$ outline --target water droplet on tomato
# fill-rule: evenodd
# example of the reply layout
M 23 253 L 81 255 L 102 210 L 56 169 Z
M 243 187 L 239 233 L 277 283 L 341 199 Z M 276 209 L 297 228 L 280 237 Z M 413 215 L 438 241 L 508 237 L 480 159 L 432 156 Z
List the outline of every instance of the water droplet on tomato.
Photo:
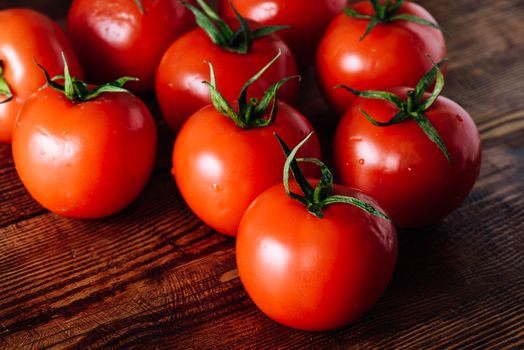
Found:
M 365 161 L 364 159 L 359 159 L 358 163 L 359 161 L 359 164 L 364 165 Z
M 410 172 L 412 171 L 412 168 L 410 167 L 409 166 L 407 170 Z
M 353 136 L 348 140 L 352 141 L 356 141 L 356 142 L 364 140 L 362 139 L 364 138 L 357 136 Z
M 213 184 L 212 187 L 215 192 L 220 192 L 220 186 L 219 188 L 218 184 Z

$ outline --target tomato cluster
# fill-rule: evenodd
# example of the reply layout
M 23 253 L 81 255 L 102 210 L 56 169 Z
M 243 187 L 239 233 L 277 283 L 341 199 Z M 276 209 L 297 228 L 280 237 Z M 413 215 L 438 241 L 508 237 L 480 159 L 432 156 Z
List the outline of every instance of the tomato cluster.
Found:
M 74 0 L 68 16 L 68 38 L 54 22 L 40 13 L 22 8 L 0 11 L 3 34 L 0 38 L 0 142 L 12 143 L 13 158 L 20 179 L 34 199 L 54 213 L 75 218 L 98 218 L 112 215 L 129 205 L 143 190 L 154 167 L 157 141 L 156 123 L 145 104 L 133 93 L 155 93 L 166 124 L 175 132 L 172 173 L 183 198 L 196 215 L 215 230 L 237 238 L 237 260 L 240 278 L 254 303 L 271 318 L 286 325 L 307 330 L 325 330 L 345 326 L 374 306 L 392 277 L 397 255 L 396 227 L 417 227 L 435 224 L 460 205 L 470 191 L 480 171 L 481 145 L 475 123 L 463 108 L 441 95 L 446 67 L 446 44 L 436 20 L 420 5 L 402 0 L 362 1 L 346 6 L 346 0 L 223 0 L 219 6 L 222 17 L 205 0 Z M 299 72 L 315 65 L 319 86 L 340 123 L 333 134 L 333 173 L 321 159 L 321 143 L 307 117 L 293 107 L 299 99 Z M 88 80 L 97 86 L 82 81 L 84 71 Z

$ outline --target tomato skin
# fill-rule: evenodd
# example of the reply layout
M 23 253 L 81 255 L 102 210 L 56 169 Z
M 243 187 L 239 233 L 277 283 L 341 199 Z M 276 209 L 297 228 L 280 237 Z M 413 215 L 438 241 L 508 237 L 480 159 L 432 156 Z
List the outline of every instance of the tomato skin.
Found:
M 441 96 L 425 113 L 442 138 L 453 160 L 453 167 L 440 150 L 414 121 L 410 120 L 388 127 L 375 127 L 361 115 L 360 108 L 383 123 L 399 111 L 395 106 L 385 101 L 356 98 L 341 120 L 336 133 L 334 144 L 334 160 L 339 181 L 349 186 L 357 188 L 375 198 L 390 214 L 396 225 L 403 227 L 417 227 L 435 224 L 460 205 L 471 190 L 480 171 L 481 159 L 481 147 L 479 134 L 474 122 L 467 112 L 455 102 Z M 408 88 L 389 89 L 405 99 Z
M 133 0 L 74 0 L 68 15 L 68 31 L 73 45 L 87 71 L 90 82 L 103 83 L 117 79 L 123 76 L 130 76 L 139 78 L 139 82 L 130 83 L 129 88 L 136 92 L 146 92 L 153 89 L 156 70 L 164 52 L 174 39 L 186 32 L 195 26 L 193 15 L 178 0 L 140 0 L 145 10 L 143 15 Z
M 61 93 L 49 87 L 36 93 L 28 99 L 21 111 L 14 131 L 13 146 L 13 157 L 16 168 L 21 180 L 33 198 L 50 211 L 64 216 L 78 218 L 97 218 L 110 215 L 122 209 L 138 196 L 149 178 L 155 161 L 156 145 L 156 128 L 153 118 L 143 103 L 136 97 L 128 93 L 103 93 L 96 100 L 75 104 L 70 101 Z
M 10 87 L 13 94 L 13 99 L 0 105 L 0 142 L 11 143 L 13 129 L 18 112 L 26 99 L 46 83 L 46 79 L 40 68 L 35 64 L 35 60 L 47 68 L 51 76 L 63 74 L 63 65 L 61 54 L 63 50 L 67 58 L 72 74 L 82 79 L 82 71 L 74 54 L 62 30 L 50 19 L 41 13 L 28 9 L 10 9 L 0 11 L 0 21 L 2 28 L 2 34 L 0 38 L 0 58 L 4 63 L 4 78 Z M 5 100 L 4 96 L 0 94 L 0 100 Z
M 313 130 L 306 118 L 293 108 L 283 102 L 279 102 L 279 112 L 270 126 L 254 129 L 241 130 L 227 117 L 219 113 L 210 105 L 198 111 L 186 122 L 178 135 L 174 146 L 172 171 L 180 191 L 186 202 L 193 211 L 198 216 L 207 224 L 219 232 L 236 237 L 239 223 L 246 209 L 261 192 L 281 181 L 285 158 L 273 133 L 278 133 L 287 143 L 296 144 Z M 301 154 L 316 157 L 320 156 L 319 140 L 314 136 L 303 148 Z
M 240 224 L 236 247 L 237 264 L 241 281 L 255 304 L 268 316 L 278 322 L 291 327 L 306 330 L 327 330 L 342 327 L 358 318 L 375 304 L 387 286 L 395 266 L 397 253 L 397 238 L 395 228 L 391 222 L 371 215 L 351 205 L 335 204 L 323 208 L 324 218 L 320 219 L 307 212 L 304 206 L 286 195 L 283 185 L 279 184 L 267 190 L 256 199 L 247 210 Z M 357 197 L 379 207 L 375 201 L 358 191 L 335 184 L 334 194 Z M 297 186 L 293 190 L 298 193 Z
M 315 54 L 319 42 L 325 30 L 333 18 L 343 10 L 347 3 L 347 0 L 317 0 L 313 1 L 293 0 L 231 0 L 233 5 L 241 15 L 266 26 L 275 25 L 289 25 L 290 28 L 276 32 L 289 46 L 298 60 L 302 61 Z M 229 0 L 221 0 L 221 11 L 224 16 L 234 18 L 234 13 L 229 4 Z
M 399 86 L 409 86 L 414 87 L 425 73 L 432 68 L 433 61 L 437 62 L 446 57 L 446 47 L 443 35 L 438 29 L 406 21 L 396 21 L 386 24 L 378 24 L 363 40 L 359 39 L 364 33 L 369 21 L 354 19 L 342 13 L 334 19 L 328 28 L 320 44 L 317 54 L 317 68 L 319 80 L 325 95 L 337 114 L 343 114 L 354 98 L 341 89 L 334 89 L 336 85 L 343 84 L 361 90 L 381 90 L 385 88 Z M 404 2 L 398 13 L 410 14 L 436 23 L 435 19 L 424 9 L 415 3 Z M 373 14 L 372 6 L 369 1 L 355 3 L 351 7 L 359 12 L 366 14 Z
M 266 36 L 255 40 L 251 49 L 247 54 L 239 54 L 227 51 L 214 44 L 203 30 L 199 28 L 186 34 L 174 42 L 165 53 L 158 70 L 156 80 L 156 94 L 162 113 L 172 130 L 177 132 L 188 117 L 201 108 L 211 103 L 209 89 L 202 81 L 210 81 L 209 62 L 213 64 L 218 88 L 226 100 L 231 101 L 236 100 L 243 85 L 275 56 L 280 48 L 282 55 L 260 78 L 251 85 L 248 91 L 248 96 L 260 97 L 270 86 L 283 78 L 297 74 L 296 64 L 293 56 L 283 41 L 274 35 Z M 294 80 L 285 84 L 279 91 L 279 98 L 285 101 L 292 102 L 297 98 L 298 82 Z

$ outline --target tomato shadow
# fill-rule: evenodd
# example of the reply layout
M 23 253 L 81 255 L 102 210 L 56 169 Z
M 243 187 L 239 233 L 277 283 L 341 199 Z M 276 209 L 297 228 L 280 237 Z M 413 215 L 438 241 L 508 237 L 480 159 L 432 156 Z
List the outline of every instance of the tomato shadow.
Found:
M 463 253 L 452 232 L 460 232 L 459 224 L 464 221 L 456 221 L 451 218 L 433 226 L 420 229 L 402 229 L 398 230 L 399 244 L 399 251 L 396 269 L 389 285 L 382 297 L 372 310 L 354 323 L 343 329 L 331 332 L 337 342 L 353 342 L 357 344 L 364 344 L 369 341 L 378 346 L 388 347 L 398 341 L 400 346 L 399 334 L 407 334 L 414 330 L 418 332 L 430 322 L 440 322 L 450 310 L 459 307 L 463 301 L 463 296 L 455 292 L 465 284 L 464 276 L 469 267 L 463 257 Z M 381 338 L 385 343 L 380 344 Z

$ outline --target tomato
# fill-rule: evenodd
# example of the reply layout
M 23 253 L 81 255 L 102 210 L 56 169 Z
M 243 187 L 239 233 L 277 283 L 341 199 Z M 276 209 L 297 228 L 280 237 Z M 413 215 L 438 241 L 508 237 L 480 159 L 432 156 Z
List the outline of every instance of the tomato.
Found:
M 326 208 L 324 219 L 316 218 L 305 210 L 301 204 L 287 197 L 282 185 L 278 185 L 261 194 L 248 209 L 240 224 L 236 247 L 237 264 L 241 281 L 255 304 L 269 317 L 287 326 L 307 330 L 324 330 L 342 327 L 361 316 L 375 304 L 389 282 L 396 260 L 397 244 L 395 230 L 390 222 L 375 218 L 350 205 L 338 204 Z M 372 201 L 368 197 L 357 191 L 335 185 L 334 193 Z
M 360 90 L 379 89 L 397 86 L 413 87 L 424 74 L 432 65 L 432 60 L 436 62 L 446 57 L 446 45 L 441 31 L 428 25 L 424 25 L 404 20 L 395 20 L 385 23 L 379 22 L 369 34 L 363 37 L 370 20 L 366 19 L 357 19 L 342 13 L 333 20 L 321 41 L 317 54 L 317 67 L 318 75 L 324 94 L 338 114 L 342 114 L 352 102 L 352 97 L 343 91 L 333 88 L 341 83 Z M 411 2 L 403 2 L 395 15 L 411 15 L 433 23 L 434 19 L 423 7 Z M 353 10 L 363 14 L 371 15 L 375 13 L 369 0 L 350 5 Z
M 177 0 L 140 0 L 143 13 L 135 0 L 75 0 L 69 12 L 68 19 L 68 27 L 69 35 L 90 80 L 99 83 L 117 79 L 122 76 L 139 77 L 139 82 L 129 84 L 132 90 L 138 92 L 145 92 L 153 89 L 156 70 L 164 52 L 174 39 L 194 27 L 194 21 L 190 12 Z
M 16 168 L 21 180 L 33 198 L 50 211 L 67 217 L 84 218 L 95 218 L 107 216 L 121 210 L 137 197 L 147 182 L 154 164 L 156 148 L 156 129 L 154 121 L 146 106 L 136 97 L 127 92 L 103 92 L 96 97 L 85 101 L 72 101 L 61 92 L 49 87 L 32 94 L 21 110 L 14 130 L 13 145 L 13 157 Z
M 357 97 L 341 120 L 336 133 L 334 144 L 334 160 L 340 181 L 349 186 L 354 187 L 374 197 L 388 212 L 397 225 L 403 227 L 416 227 L 434 224 L 451 212 L 461 203 L 471 190 L 479 174 L 481 162 L 481 147 L 479 134 L 474 122 L 468 113 L 456 103 L 442 96 L 437 97 L 440 91 L 434 91 L 430 97 L 437 99 L 422 112 L 440 138 L 441 144 L 432 140 L 415 119 L 411 118 L 389 126 L 376 126 L 368 121 L 362 114 L 362 110 L 378 122 L 386 122 L 399 113 L 399 107 L 385 100 L 373 98 Z M 406 102 L 414 92 L 407 88 L 395 88 L 390 90 Z M 428 101 L 430 95 L 425 93 L 422 100 Z M 438 90 L 442 89 L 442 84 L 437 81 Z M 418 111 L 416 105 L 412 111 Z M 426 87 L 431 83 L 426 80 Z
M 17 114 L 26 99 L 46 82 L 45 78 L 35 63 L 35 60 L 47 67 L 53 76 L 63 71 L 63 66 L 60 55 L 63 50 L 70 61 L 72 72 L 77 76 L 82 77 L 82 71 L 62 30 L 50 19 L 44 15 L 35 11 L 27 9 L 10 9 L 0 11 L 0 21 L 2 28 L 2 34 L 0 38 L 0 66 L 3 72 L 0 76 L 4 80 L 12 95 L 12 99 L 4 103 L 0 103 L 0 142 L 10 143 L 12 138 L 12 132 Z M 5 101 L 10 97 L 0 93 L 0 102 Z
M 365 211 L 355 205 L 337 202 L 325 206 L 320 216 L 307 211 L 303 203 L 290 198 L 284 185 L 279 184 L 264 192 L 250 205 L 242 219 L 237 236 L 236 255 L 240 279 L 252 300 L 269 317 L 285 325 L 305 330 L 328 330 L 344 326 L 361 316 L 375 304 L 387 286 L 395 266 L 397 253 L 397 238 L 395 229 L 391 221 Z M 383 212 L 377 202 L 357 190 L 329 183 L 327 197 L 340 196 L 372 206 L 375 213 Z M 291 191 L 296 194 L 300 193 L 296 183 L 291 183 Z M 318 186 L 318 181 L 310 181 L 312 185 Z
M 262 128 L 240 129 L 228 118 L 220 113 L 211 105 L 200 110 L 190 117 L 179 132 L 174 147 L 172 172 L 182 195 L 193 212 L 207 224 L 219 232 L 233 236 L 236 236 L 239 223 L 246 209 L 260 193 L 281 181 L 283 164 L 285 160 L 274 137 L 273 132 L 280 134 L 287 142 L 296 143 L 313 130 L 306 118 L 293 108 L 283 102 L 279 102 L 278 114 L 270 125 Z M 303 156 L 320 157 L 319 141 L 315 138 L 303 148 Z
M 243 54 L 221 47 L 213 42 L 203 29 L 198 28 L 184 35 L 178 39 L 169 47 L 161 61 L 156 78 L 156 94 L 163 116 L 174 131 L 178 131 L 186 119 L 199 109 L 207 105 L 211 102 L 208 88 L 201 82 L 210 78 L 207 62 L 211 62 L 214 66 L 220 90 L 226 100 L 232 101 L 236 99 L 240 90 L 246 81 L 257 72 L 280 50 L 282 54 L 281 59 L 267 70 L 262 79 L 257 80 L 251 87 L 250 96 L 260 96 L 269 86 L 283 78 L 297 73 L 295 60 L 290 50 L 282 40 L 274 35 L 266 35 L 253 40 L 248 51 Z M 296 100 L 298 85 L 295 80 L 282 87 L 279 97 L 288 102 Z
M 238 12 L 247 18 L 265 25 L 289 25 L 290 28 L 279 31 L 278 34 L 289 45 L 298 61 L 308 61 L 310 57 L 314 55 L 323 34 L 330 22 L 347 5 L 347 0 L 317 0 L 313 1 L 291 0 L 233 0 L 231 2 Z M 221 10 L 225 17 L 233 17 L 234 13 L 229 4 L 229 0 L 221 0 Z

